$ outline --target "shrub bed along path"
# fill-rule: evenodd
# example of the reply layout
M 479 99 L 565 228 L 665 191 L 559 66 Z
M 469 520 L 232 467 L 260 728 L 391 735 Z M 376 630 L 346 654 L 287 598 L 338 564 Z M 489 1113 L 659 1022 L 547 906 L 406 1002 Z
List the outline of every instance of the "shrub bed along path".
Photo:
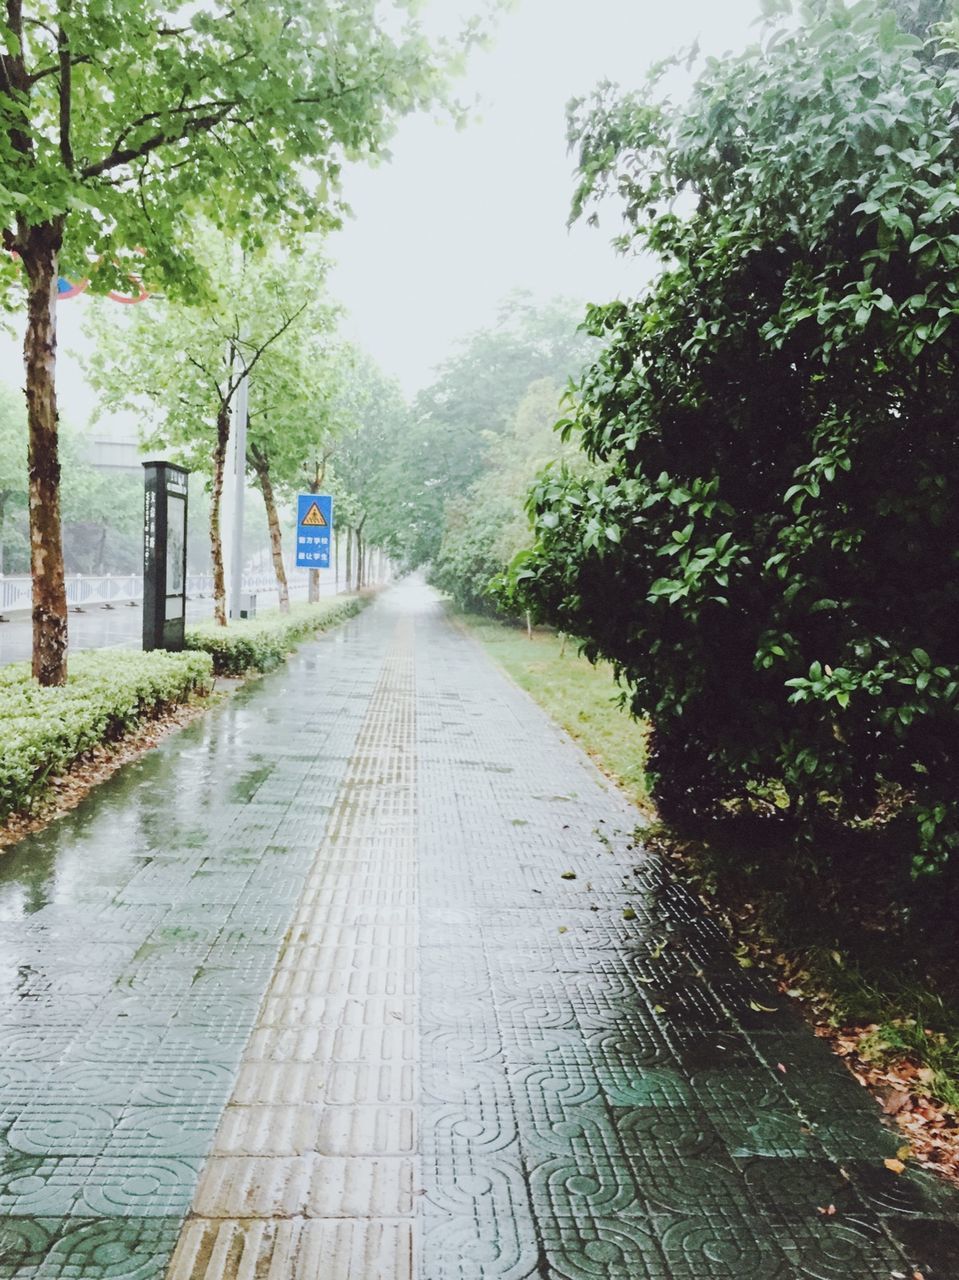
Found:
M 150 726 L 184 723 L 191 704 L 209 694 L 215 676 L 238 676 L 272 670 L 305 638 L 353 616 L 366 603 L 360 596 L 312 603 L 295 603 L 287 614 L 269 610 L 255 621 L 236 623 L 225 629 L 209 624 L 187 627 L 185 652 L 92 651 L 71 655 L 69 680 L 63 688 L 41 688 L 31 679 L 29 663 L 16 663 L 0 668 L 0 848 L 75 802 L 84 789 L 108 776 L 112 765 L 151 746 Z
M 867 1096 L 763 978 L 734 965 L 726 939 L 656 859 L 631 845 L 635 811 L 603 781 L 582 753 L 444 617 L 430 592 L 406 583 L 115 777 L 57 825 L 24 841 L 0 867 L 6 986 L 0 990 L 0 1104 L 7 1119 L 0 1199 L 0 1255 L 14 1274 L 93 1277 L 106 1258 L 114 1275 L 199 1280 L 267 1274 L 347 1280 L 605 1275 L 610 1280 L 891 1279 L 955 1275 L 957 1206 L 949 1190 L 918 1173 L 889 1169 L 898 1143 Z

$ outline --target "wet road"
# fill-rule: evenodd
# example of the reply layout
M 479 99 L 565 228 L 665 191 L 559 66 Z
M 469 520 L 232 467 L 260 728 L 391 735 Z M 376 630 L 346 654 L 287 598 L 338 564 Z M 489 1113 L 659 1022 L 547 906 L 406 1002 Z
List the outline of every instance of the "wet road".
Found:
M 109 608 L 92 605 L 81 613 L 71 612 L 68 619 L 70 651 L 101 648 L 140 648 L 142 641 L 142 609 L 140 605 L 118 603 Z M 11 616 L 8 621 L 0 622 L 0 665 L 31 659 L 31 621 L 28 614 L 19 613 Z M 199 622 L 212 617 L 213 608 L 212 599 L 197 599 L 187 601 L 187 622 Z M 277 591 L 261 591 L 257 593 L 259 609 L 276 607 Z M 294 589 L 293 598 L 305 598 L 304 592 Z
M 630 841 L 634 815 L 570 742 L 440 612 L 430 592 L 411 583 L 391 590 L 367 611 L 104 785 L 88 802 L 0 862 L 0 1277 L 163 1280 L 454 1280 L 599 1277 L 624 1280 L 893 1280 L 920 1265 L 926 1280 L 959 1275 L 957 1201 L 926 1178 L 883 1168 L 899 1141 L 881 1126 L 875 1105 L 763 981 L 731 964 L 725 941 L 684 891 Z
M 106 608 L 94 606 L 82 613 L 70 613 L 68 621 L 70 651 L 98 648 L 140 648 L 142 640 L 142 610 L 140 606 L 125 604 Z M 32 625 L 28 615 L 19 614 L 0 624 L 0 665 L 31 659 Z M 212 617 L 212 600 L 190 600 L 187 605 L 187 617 L 190 622 L 201 621 Z

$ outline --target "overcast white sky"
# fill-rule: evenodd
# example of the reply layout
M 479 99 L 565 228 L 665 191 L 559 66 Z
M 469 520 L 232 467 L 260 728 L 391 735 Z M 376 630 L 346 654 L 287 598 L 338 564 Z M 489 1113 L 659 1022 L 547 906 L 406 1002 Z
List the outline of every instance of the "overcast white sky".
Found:
M 581 225 L 565 230 L 574 179 L 565 141 L 565 106 L 570 97 L 586 95 L 602 78 L 635 87 L 650 64 L 698 38 L 706 53 L 742 48 L 758 34 L 752 26 L 760 0 L 520 0 L 515 10 L 502 17 L 493 50 L 475 55 L 461 96 L 482 98 L 472 123 L 463 131 L 423 118 L 405 120 L 393 145 L 392 165 L 349 173 L 346 190 L 356 216 L 331 246 L 338 263 L 331 286 L 351 312 L 346 329 L 411 393 L 430 381 L 430 369 L 445 357 L 456 338 L 493 320 L 498 302 L 515 287 L 545 298 L 561 294 L 596 302 L 635 292 L 642 280 L 641 267 L 616 255 L 608 243 L 619 227 L 614 220 L 597 230 Z M 460 0 L 434 0 L 432 14 L 460 6 Z
M 739 50 L 752 38 L 760 0 L 518 0 L 515 10 L 501 17 L 493 50 L 475 54 L 459 96 L 482 99 L 465 131 L 424 117 L 405 120 L 392 146 L 393 162 L 373 170 L 358 168 L 346 174 L 346 191 L 356 217 L 329 244 L 337 263 L 331 287 L 349 311 L 345 330 L 411 393 L 424 386 L 457 339 L 493 320 L 499 301 L 519 287 L 544 300 L 560 294 L 596 302 L 635 292 L 642 280 L 641 267 L 617 256 L 608 244 L 617 227 L 612 219 L 597 231 L 580 224 L 568 232 L 565 226 L 573 184 L 571 159 L 565 151 L 565 103 L 607 78 L 629 87 L 638 84 L 649 64 L 698 38 L 706 53 Z M 88 416 L 93 400 L 69 351 L 81 345 L 80 322 L 89 301 L 81 297 L 60 306 L 60 383 L 62 412 L 79 425 Z M 0 378 L 10 386 L 23 384 L 17 343 L 0 338 Z M 471 9 L 470 0 L 431 0 L 430 21 L 446 27 L 457 12 Z

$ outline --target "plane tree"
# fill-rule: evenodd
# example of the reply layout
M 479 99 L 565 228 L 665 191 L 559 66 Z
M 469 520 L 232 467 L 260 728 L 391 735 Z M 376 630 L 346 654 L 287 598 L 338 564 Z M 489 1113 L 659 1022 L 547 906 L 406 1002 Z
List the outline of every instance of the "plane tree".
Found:
M 339 434 L 348 427 L 340 410 L 344 383 L 349 375 L 349 359 L 334 335 L 338 312 L 329 304 L 315 303 L 301 322 L 291 328 L 265 354 L 250 385 L 247 462 L 264 499 L 269 528 L 272 559 L 277 580 L 281 612 L 289 610 L 289 591 L 284 560 L 279 503 L 304 488 L 319 493 L 325 479 L 325 470 Z M 319 571 L 310 571 L 310 600 L 318 598 Z
M 208 476 L 211 496 L 209 534 L 214 586 L 214 617 L 221 626 L 227 623 L 221 516 L 223 488 L 232 417 L 243 378 L 253 384 L 265 356 L 293 331 L 306 326 L 312 314 L 319 325 L 325 312 L 317 291 L 326 264 L 319 250 L 297 253 L 297 264 L 312 273 L 314 282 L 305 296 L 290 287 L 294 274 L 290 255 L 274 252 L 248 257 L 229 241 L 210 235 L 202 259 L 212 281 L 202 297 L 188 305 L 165 299 L 151 299 L 150 305 L 139 307 L 123 325 L 103 306 L 93 313 L 88 328 L 95 345 L 85 364 L 102 409 L 125 409 L 139 414 L 141 440 L 149 448 L 171 450 L 183 464 Z M 266 404 L 264 400 L 256 410 L 259 419 Z
M 0 269 L 9 304 L 26 304 L 24 355 L 29 431 L 30 527 L 34 630 L 33 674 L 45 685 L 63 683 L 66 673 L 66 607 L 61 540 L 56 372 L 56 304 L 58 275 L 77 280 L 90 276 L 95 290 L 140 288 L 126 277 L 136 272 L 149 288 L 193 298 L 208 286 L 191 232 L 200 213 L 253 252 L 278 228 L 289 234 L 338 222 L 342 213 L 338 184 L 344 160 L 381 153 L 399 117 L 436 100 L 449 64 L 446 50 L 429 45 L 411 4 L 373 0 L 278 0 L 268 5 L 242 0 L 165 0 L 8 0 L 0 24 L 0 129 L 4 174 L 0 192 L 0 228 L 7 253 Z
M 419 516 L 418 503 L 421 496 L 407 466 L 413 415 L 397 383 L 385 375 L 368 356 L 354 348 L 336 409 L 344 426 L 330 454 L 331 484 L 340 495 L 338 526 L 346 532 L 347 577 L 359 587 L 365 584 L 369 547 L 379 547 L 397 559 L 404 559 Z

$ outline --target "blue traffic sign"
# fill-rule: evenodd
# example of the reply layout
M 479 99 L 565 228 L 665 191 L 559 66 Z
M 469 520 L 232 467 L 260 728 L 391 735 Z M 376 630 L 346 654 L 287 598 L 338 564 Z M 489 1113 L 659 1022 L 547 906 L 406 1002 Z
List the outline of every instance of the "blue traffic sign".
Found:
M 313 569 L 328 568 L 330 564 L 330 553 L 333 530 L 333 498 L 329 495 L 299 494 L 297 498 L 296 566 Z

